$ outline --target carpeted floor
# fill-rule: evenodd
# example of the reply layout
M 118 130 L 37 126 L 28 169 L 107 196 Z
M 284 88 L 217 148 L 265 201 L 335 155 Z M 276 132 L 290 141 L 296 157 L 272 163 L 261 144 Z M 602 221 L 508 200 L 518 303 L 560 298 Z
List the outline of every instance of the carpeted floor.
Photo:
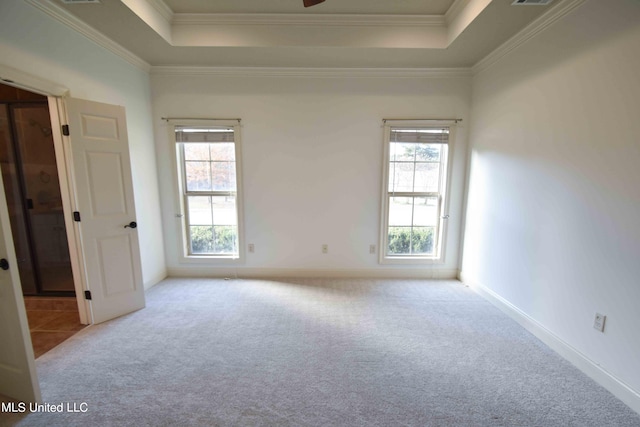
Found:
M 37 360 L 44 402 L 86 404 L 87 413 L 36 413 L 25 416 L 0 414 L 1 422 L 26 426 L 510 426 L 640 426 L 640 416 L 542 344 L 535 337 L 457 281 L 300 279 L 276 281 L 191 279 L 168 279 L 148 291 L 146 309 L 107 323 L 87 328 Z

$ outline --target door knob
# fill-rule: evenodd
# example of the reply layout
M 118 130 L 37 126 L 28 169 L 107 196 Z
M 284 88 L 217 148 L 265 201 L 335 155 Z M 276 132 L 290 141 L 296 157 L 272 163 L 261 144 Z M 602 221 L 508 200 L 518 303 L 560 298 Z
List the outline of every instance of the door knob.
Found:
M 131 228 L 133 229 L 137 227 L 137 223 L 134 221 L 131 222 L 127 225 L 124 226 L 124 228 Z
M 8 270 L 9 268 L 9 264 L 7 260 L 3 258 L 1 259 L 0 260 L 0 268 L 3 270 Z

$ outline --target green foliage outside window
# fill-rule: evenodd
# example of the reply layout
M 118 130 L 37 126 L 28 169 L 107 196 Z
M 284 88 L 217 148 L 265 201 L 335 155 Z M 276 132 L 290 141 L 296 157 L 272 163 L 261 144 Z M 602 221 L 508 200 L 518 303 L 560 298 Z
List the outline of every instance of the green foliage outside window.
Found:
M 191 252 L 194 254 L 232 254 L 238 252 L 237 245 L 237 228 L 233 226 L 190 226 L 191 240 Z
M 388 235 L 388 247 L 390 255 L 425 254 L 432 254 L 434 250 L 434 227 L 390 227 Z

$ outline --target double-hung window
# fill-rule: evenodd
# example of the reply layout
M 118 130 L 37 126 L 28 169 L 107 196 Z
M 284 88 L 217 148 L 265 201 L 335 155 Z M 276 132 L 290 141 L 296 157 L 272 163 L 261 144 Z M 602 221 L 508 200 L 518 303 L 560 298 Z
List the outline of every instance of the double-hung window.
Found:
M 442 260 L 445 211 L 446 198 L 449 143 L 453 130 L 453 126 L 395 126 L 386 122 L 385 127 L 385 151 L 382 218 L 380 244 L 380 263 L 405 262 L 429 262 Z
M 219 258 L 236 259 L 240 257 L 241 237 L 241 215 L 239 179 L 240 163 L 240 150 L 237 126 L 200 125 L 177 125 L 173 126 L 178 170 L 178 185 L 181 198 L 182 236 L 184 256 L 194 258 Z

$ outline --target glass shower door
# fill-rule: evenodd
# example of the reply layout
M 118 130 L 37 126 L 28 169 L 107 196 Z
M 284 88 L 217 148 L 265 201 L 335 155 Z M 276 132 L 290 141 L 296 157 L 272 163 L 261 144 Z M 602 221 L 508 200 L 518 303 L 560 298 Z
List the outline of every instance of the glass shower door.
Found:
M 32 260 L 24 211 L 22 194 L 20 188 L 19 173 L 15 156 L 12 128 L 8 105 L 0 103 L 0 162 L 6 200 L 9 213 L 11 226 L 21 283 L 24 295 L 38 294 L 34 268 Z
M 19 166 L 23 190 L 23 205 L 26 209 L 26 218 L 30 236 L 31 254 L 37 270 L 36 275 L 40 293 L 74 291 L 74 287 L 62 203 L 55 153 L 50 122 L 50 118 L 47 104 L 23 104 L 11 106 L 15 132 L 16 156 Z

